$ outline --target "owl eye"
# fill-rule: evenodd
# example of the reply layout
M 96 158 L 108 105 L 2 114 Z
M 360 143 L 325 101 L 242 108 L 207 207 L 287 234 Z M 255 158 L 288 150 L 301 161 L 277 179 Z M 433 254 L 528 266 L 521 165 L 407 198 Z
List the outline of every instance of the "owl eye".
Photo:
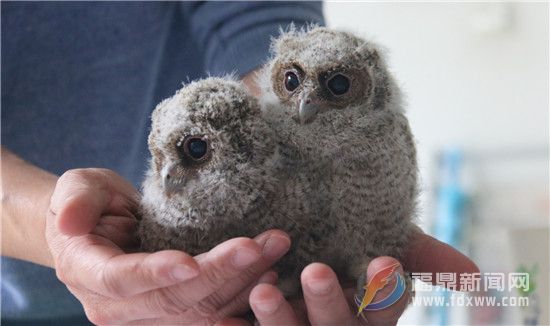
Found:
M 210 145 L 207 139 L 201 136 L 188 136 L 182 141 L 177 143 L 177 149 L 181 159 L 185 162 L 190 163 L 199 163 L 205 161 L 208 157 L 210 150 Z
M 289 71 L 285 73 L 285 88 L 290 92 L 294 91 L 300 84 L 300 82 L 298 77 L 295 72 Z
M 206 154 L 207 152 L 208 146 L 207 142 L 201 139 L 197 139 L 196 138 L 188 140 L 187 149 L 189 153 L 189 155 L 195 159 L 199 159 L 203 158 Z
M 350 82 L 348 78 L 345 76 L 341 74 L 337 74 L 330 78 L 327 82 L 327 86 L 328 88 L 334 95 L 339 96 L 344 94 L 348 92 L 350 86 Z

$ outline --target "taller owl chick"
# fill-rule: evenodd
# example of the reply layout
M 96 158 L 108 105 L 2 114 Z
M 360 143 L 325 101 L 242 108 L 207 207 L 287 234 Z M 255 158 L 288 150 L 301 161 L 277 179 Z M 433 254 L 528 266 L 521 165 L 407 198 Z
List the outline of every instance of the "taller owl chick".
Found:
M 185 86 L 172 97 L 161 102 L 152 114 L 152 128 L 148 140 L 149 147 L 152 157 L 149 170 L 143 183 L 143 194 L 141 202 L 142 216 L 137 232 L 144 250 L 151 251 L 166 249 L 179 249 L 195 255 L 209 250 L 226 239 L 252 234 L 256 235 L 267 228 L 261 220 L 266 214 L 265 210 L 270 206 L 275 183 L 272 172 L 277 161 L 277 148 L 270 129 L 261 117 L 259 104 L 256 99 L 249 95 L 241 83 L 227 79 L 209 78 Z
M 302 237 L 311 241 L 304 247 L 313 247 L 318 251 L 316 259 L 330 264 L 342 278 L 357 279 L 364 275 L 367 265 L 372 258 L 383 255 L 401 258 L 414 227 L 413 219 L 417 192 L 417 167 L 415 146 L 407 119 L 404 114 L 400 92 L 388 69 L 381 52 L 375 45 L 349 33 L 322 28 L 314 28 L 307 31 L 290 30 L 272 43 L 273 56 L 263 73 L 263 115 L 275 130 L 281 147 L 285 189 L 280 206 L 299 208 L 295 214 L 308 221 L 309 228 Z

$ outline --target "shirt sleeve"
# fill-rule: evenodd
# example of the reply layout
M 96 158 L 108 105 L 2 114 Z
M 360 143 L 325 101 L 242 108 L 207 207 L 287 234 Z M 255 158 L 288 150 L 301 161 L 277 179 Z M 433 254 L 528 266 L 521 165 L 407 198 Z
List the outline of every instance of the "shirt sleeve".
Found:
M 308 24 L 324 25 L 322 2 L 290 2 L 244 1 L 242 2 L 189 2 L 182 4 L 196 42 L 202 48 L 204 55 L 205 71 L 211 75 L 217 76 L 232 73 L 242 76 L 263 64 L 268 58 L 271 38 L 278 36 L 281 27 L 285 28 L 292 23 L 299 28 Z

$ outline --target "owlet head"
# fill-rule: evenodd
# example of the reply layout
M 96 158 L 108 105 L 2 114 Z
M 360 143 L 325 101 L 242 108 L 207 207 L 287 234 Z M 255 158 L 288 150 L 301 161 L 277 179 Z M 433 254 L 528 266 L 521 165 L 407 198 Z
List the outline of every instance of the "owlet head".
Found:
M 218 78 L 210 78 L 192 83 L 180 90 L 172 97 L 160 103 L 152 114 L 152 128 L 148 141 L 150 151 L 152 155 L 152 169 L 166 195 L 170 196 L 176 193 L 191 197 L 199 196 L 201 192 L 214 191 L 230 183 L 230 175 L 254 163 L 261 164 L 262 156 L 267 150 L 262 144 L 269 145 L 269 141 L 261 142 L 262 132 L 259 106 L 256 100 L 246 92 L 243 85 L 235 81 Z
M 318 27 L 307 31 L 298 31 L 292 30 L 276 39 L 272 46 L 274 57 L 270 65 L 272 90 L 281 102 L 287 107 L 300 123 L 307 123 L 315 120 L 316 116 L 330 110 L 342 110 L 348 107 L 369 104 L 370 109 L 375 110 L 383 106 L 384 102 L 391 96 L 388 77 L 384 62 L 374 45 L 348 33 Z

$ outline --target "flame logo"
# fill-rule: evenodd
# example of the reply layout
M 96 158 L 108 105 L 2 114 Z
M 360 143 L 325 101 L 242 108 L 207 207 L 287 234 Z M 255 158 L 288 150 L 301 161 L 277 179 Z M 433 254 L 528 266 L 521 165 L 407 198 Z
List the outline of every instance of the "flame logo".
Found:
M 365 292 L 362 300 L 355 296 L 355 300 L 358 307 L 357 317 L 365 310 L 369 311 L 376 310 L 380 310 L 388 307 L 392 305 L 400 299 L 404 293 L 406 288 L 405 281 L 402 275 L 398 273 L 394 273 L 400 263 L 396 263 L 377 272 L 364 288 Z M 388 296 L 379 301 L 372 303 L 372 302 L 377 292 L 385 287 L 389 282 L 394 274 L 395 275 L 396 283 L 394 288 Z

